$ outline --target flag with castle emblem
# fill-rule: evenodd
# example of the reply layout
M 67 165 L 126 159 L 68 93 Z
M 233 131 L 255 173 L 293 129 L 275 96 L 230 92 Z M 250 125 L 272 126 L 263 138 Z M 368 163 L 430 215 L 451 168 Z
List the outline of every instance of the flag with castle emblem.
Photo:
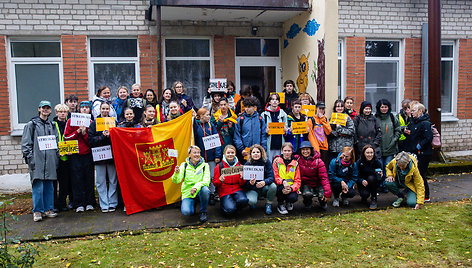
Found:
M 181 184 L 175 184 L 170 180 L 175 167 L 186 160 L 188 147 L 193 144 L 192 121 L 192 112 L 190 111 L 185 114 L 171 121 L 163 123 L 147 128 L 119 128 L 115 127 L 110 129 L 110 134 L 117 173 L 122 194 L 128 215 L 145 210 L 162 206 L 179 201 L 181 197 Z

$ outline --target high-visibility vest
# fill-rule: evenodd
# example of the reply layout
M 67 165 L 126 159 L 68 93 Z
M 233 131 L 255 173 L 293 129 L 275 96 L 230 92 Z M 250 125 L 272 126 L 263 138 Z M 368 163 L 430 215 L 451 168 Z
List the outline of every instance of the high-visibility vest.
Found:
M 409 124 L 406 124 L 401 114 L 399 114 L 399 118 L 400 126 L 406 126 L 410 124 L 410 122 L 407 123 Z M 406 138 L 406 136 L 402 133 L 399 139 L 401 142 L 401 140 L 405 140 Z
M 64 133 L 61 134 L 59 127 L 57 122 L 54 122 L 58 133 L 59 138 L 59 142 L 64 142 Z M 61 156 L 60 155 L 60 160 L 65 161 L 69 160 L 67 159 L 69 158 L 65 155 Z
M 287 173 L 287 167 L 282 163 L 277 163 L 277 167 L 279 171 L 279 176 L 283 179 L 290 185 L 291 185 L 294 183 L 294 179 L 297 166 L 298 166 L 298 161 L 297 164 L 294 166 L 290 166 L 290 167 Z

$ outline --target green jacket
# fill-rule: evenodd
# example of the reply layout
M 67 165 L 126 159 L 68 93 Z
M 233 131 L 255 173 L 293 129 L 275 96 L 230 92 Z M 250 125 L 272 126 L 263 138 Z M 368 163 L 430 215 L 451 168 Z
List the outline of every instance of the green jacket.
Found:
M 177 184 L 183 181 L 182 186 L 181 184 L 182 199 L 187 198 L 195 198 L 203 186 L 209 186 L 210 180 L 210 169 L 208 163 L 204 162 L 203 157 L 195 168 L 190 162 L 189 158 L 184 162 L 180 165 L 180 169 L 178 173 L 174 172 L 172 177 L 172 181 Z M 197 190 L 193 196 L 190 192 L 192 188 L 196 188 Z
M 378 117 L 381 126 L 382 136 L 381 148 L 382 156 L 386 156 L 393 155 L 398 153 L 398 141 L 400 137 L 401 133 L 401 127 L 398 118 L 387 113 L 388 114 L 380 114 Z M 392 121 L 393 118 L 393 123 Z

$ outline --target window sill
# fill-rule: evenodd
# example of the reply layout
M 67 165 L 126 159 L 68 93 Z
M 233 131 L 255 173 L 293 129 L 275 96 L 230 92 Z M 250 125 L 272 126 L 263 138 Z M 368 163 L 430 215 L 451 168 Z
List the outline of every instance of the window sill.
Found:
M 442 115 L 441 118 L 441 122 L 455 122 L 459 121 L 459 118 L 456 117 L 452 115 Z
M 11 136 L 15 136 L 13 137 L 18 136 L 22 136 L 23 134 L 23 129 L 15 129 L 17 130 L 12 130 L 11 134 L 9 135 Z

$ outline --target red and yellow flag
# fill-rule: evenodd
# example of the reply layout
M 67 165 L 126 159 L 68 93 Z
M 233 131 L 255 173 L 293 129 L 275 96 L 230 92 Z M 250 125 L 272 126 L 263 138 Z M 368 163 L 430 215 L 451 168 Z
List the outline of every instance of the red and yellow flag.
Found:
M 190 111 L 185 114 L 171 121 L 159 124 L 149 128 L 111 128 L 110 133 L 117 174 L 127 214 L 131 214 L 149 209 L 158 207 L 173 203 L 180 200 L 181 196 L 181 185 L 172 183 L 171 178 L 175 167 L 186 160 L 188 147 L 193 143 L 192 112 Z M 174 157 L 174 152 L 169 157 L 169 149 L 178 151 L 178 156 Z

